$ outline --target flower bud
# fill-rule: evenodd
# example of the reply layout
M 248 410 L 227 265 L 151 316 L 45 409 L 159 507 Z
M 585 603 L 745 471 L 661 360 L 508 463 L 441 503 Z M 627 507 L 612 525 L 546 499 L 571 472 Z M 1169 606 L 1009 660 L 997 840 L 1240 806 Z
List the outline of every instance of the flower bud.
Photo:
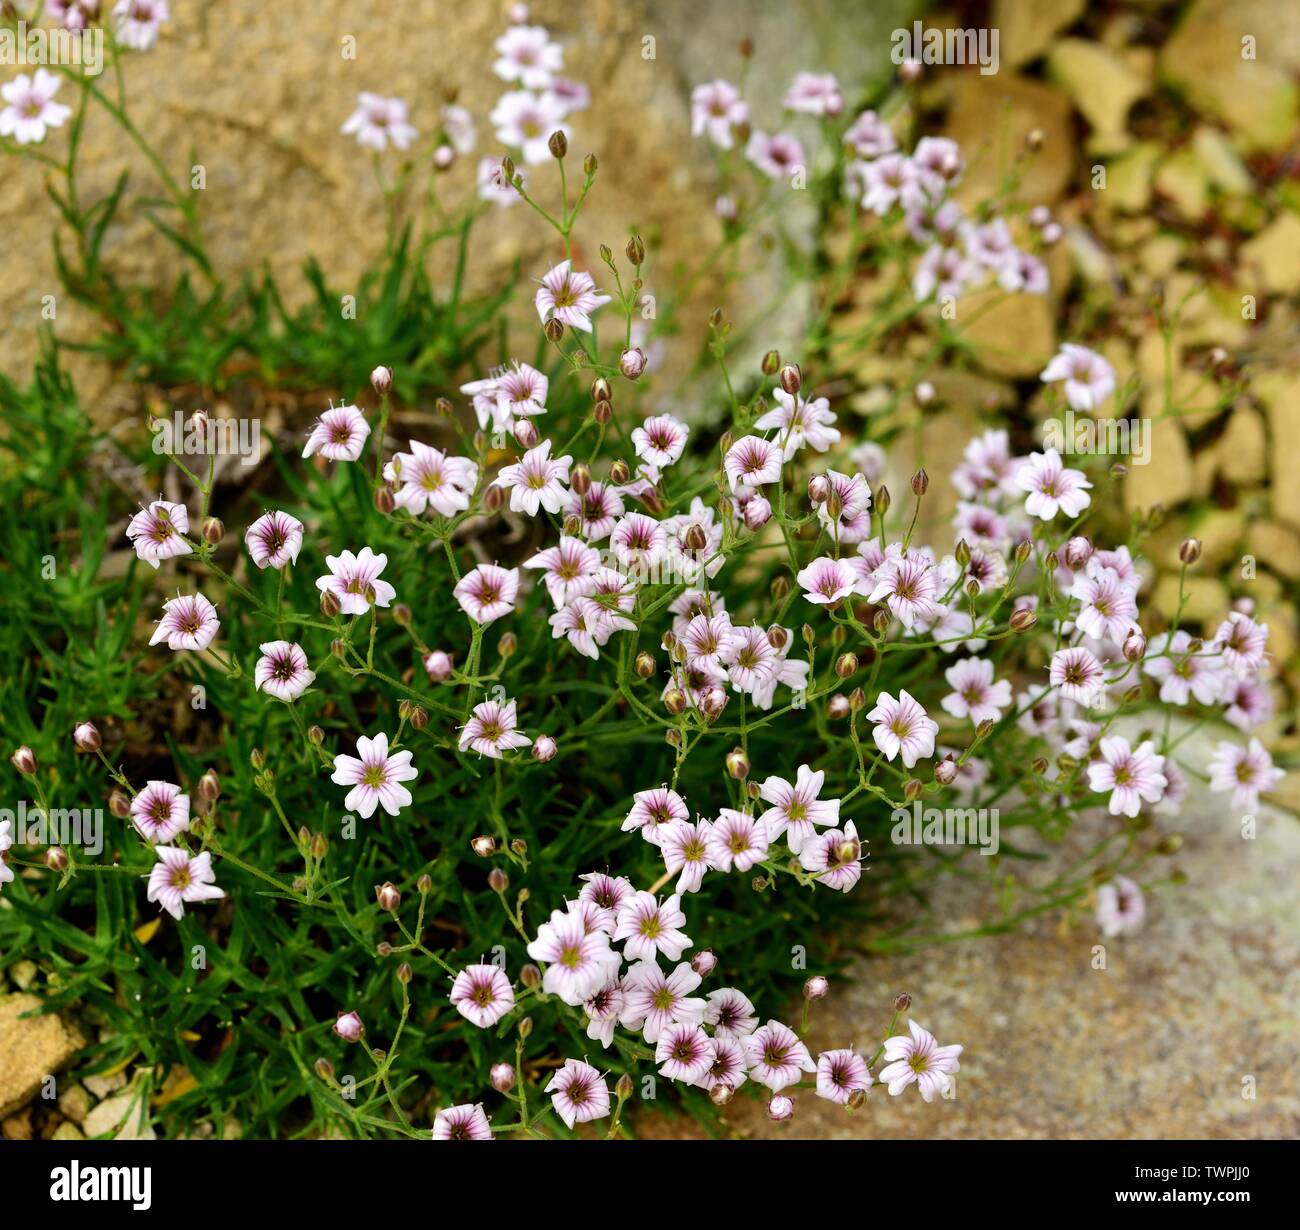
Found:
M 886 515 L 891 505 L 892 500 L 887 486 L 881 484 L 877 490 L 873 501 L 873 505 L 877 513 L 882 517 Z
M 318 1076 L 325 1081 L 332 1081 L 333 1079 L 335 1070 L 333 1065 L 326 1057 L 320 1057 L 315 1060 L 314 1068 Z
M 525 988 L 533 989 L 540 985 L 542 980 L 542 973 L 538 966 L 532 963 L 527 963 L 520 969 L 520 982 Z
M 625 247 L 625 252 L 630 263 L 634 266 L 640 266 L 645 260 L 645 246 L 640 236 L 632 236 Z
M 716 967 L 717 959 L 713 952 L 707 948 L 695 953 L 690 963 L 693 971 L 702 977 L 708 977 Z
M 1200 541 L 1192 536 L 1183 541 L 1179 549 L 1179 557 L 1183 564 L 1189 566 L 1194 565 L 1200 558 L 1202 550 Z
M 734 780 L 744 780 L 748 775 L 751 766 L 747 755 L 741 748 L 735 748 L 725 757 L 725 765 L 728 773 Z
M 506 658 L 512 657 L 518 648 L 518 642 L 516 634 L 511 631 L 507 631 L 498 639 L 497 648 L 499 656 Z
M 593 382 L 591 388 L 591 396 L 594 403 L 611 401 L 611 388 L 607 379 L 600 375 Z
M 584 172 L 586 176 L 590 178 L 596 174 L 598 167 L 598 162 L 597 157 L 593 154 L 589 153 L 584 159 Z
M 1156 853 L 1165 856 L 1171 856 L 1179 852 L 1183 845 L 1183 837 L 1175 832 L 1162 837 L 1156 847 Z
M 1032 540 L 1026 538 L 1020 540 L 1017 544 L 1015 550 L 1015 557 L 1016 561 L 1022 564 L 1027 561 L 1032 553 L 1033 547 Z
M 390 882 L 375 887 L 376 898 L 381 908 L 387 912 L 395 913 L 400 906 L 401 896 L 400 891 Z
M 224 524 L 220 519 L 210 515 L 202 522 L 201 533 L 204 541 L 211 545 L 218 545 L 222 540 L 225 533 Z
M 554 738 L 543 733 L 535 739 L 532 749 L 532 757 L 541 764 L 549 761 L 556 755 L 557 745 Z
M 845 1103 L 846 1109 L 850 1111 L 858 1111 L 866 1104 L 867 1096 L 865 1089 L 857 1088 L 850 1093 Z
M 778 602 L 782 601 L 788 596 L 791 587 L 789 577 L 784 574 L 779 574 L 773 580 L 770 586 L 770 592 L 773 599 Z
M 381 365 L 374 368 L 370 375 L 371 384 L 376 394 L 385 398 L 391 390 L 393 382 L 393 374 L 390 368 Z
M 505 497 L 503 489 L 499 486 L 492 484 L 485 489 L 482 498 L 485 511 L 489 513 L 495 513 L 503 507 Z
M 355 1011 L 344 1012 L 340 1011 L 333 1027 L 335 1033 L 346 1041 L 355 1043 L 364 1035 L 364 1027 L 360 1017 Z
M 516 1082 L 516 1075 L 514 1067 L 510 1064 L 503 1062 L 493 1065 L 490 1071 L 490 1082 L 496 1091 L 503 1094 L 509 1093 L 514 1087 Z
M 848 716 L 850 709 L 848 698 L 842 694 L 834 694 L 827 703 L 827 716 L 832 719 L 839 720 Z
M 1009 627 L 1017 633 L 1029 631 L 1037 624 L 1038 618 L 1035 611 L 1027 608 L 1021 608 L 1014 611 L 1009 620 Z
M 341 605 L 336 595 L 330 590 L 323 590 L 320 601 L 320 608 L 323 615 L 330 619 L 337 617 L 341 610 Z
M 840 655 L 835 664 L 835 673 L 841 679 L 848 679 L 859 670 L 859 662 L 856 654 L 850 651 Z
M 687 529 L 685 537 L 685 544 L 688 549 L 697 552 L 705 550 L 708 545 L 708 539 L 705 530 L 697 523 L 692 523 Z
M 1086 565 L 1092 554 L 1092 544 L 1086 536 L 1074 536 L 1066 542 L 1063 552 L 1063 559 L 1066 567 L 1072 571 L 1079 571 Z
M 647 355 L 638 347 L 631 347 L 623 351 L 620 357 L 619 364 L 620 370 L 624 377 L 632 381 L 638 380 L 644 372 L 647 364 Z
M 490 835 L 481 835 L 471 839 L 471 848 L 476 855 L 481 858 L 487 858 L 496 852 L 496 839 Z
M 544 323 L 544 333 L 547 339 L 553 343 L 557 343 L 562 339 L 564 332 L 564 324 L 559 320 L 553 316 Z
M 611 464 L 609 470 L 610 481 L 617 486 L 625 485 L 630 480 L 630 471 L 626 462 L 619 458 Z
M 73 736 L 74 745 L 78 751 L 91 753 L 98 750 L 103 745 L 99 732 L 92 722 L 86 721 L 78 724 L 74 729 Z
M 1146 639 L 1139 629 L 1134 628 L 1130 630 L 1124 641 L 1122 649 L 1123 655 L 1126 660 L 1132 663 L 1140 662 L 1145 655 L 1147 643 Z
M 878 635 L 883 635 L 888 629 L 890 625 L 891 619 L 890 613 L 887 607 L 881 607 L 877 609 L 872 617 L 872 626 Z
M 312 837 L 309 849 L 311 856 L 318 861 L 326 857 L 329 849 L 329 840 L 323 832 L 316 832 Z
M 569 484 L 572 490 L 580 496 L 585 496 L 590 489 L 592 480 L 591 471 L 586 462 L 579 462 L 572 468 Z
M 741 511 L 743 520 L 748 529 L 755 532 L 762 528 L 770 519 L 772 515 L 771 503 L 763 496 L 757 494 L 750 497 L 744 504 Z
M 391 943 L 386 941 L 382 941 L 376 945 L 376 955 L 385 959 L 392 954 L 393 949 Z
M 798 364 L 788 363 L 781 368 L 779 378 L 782 389 L 792 397 L 800 391 L 802 383 L 802 376 Z
M 654 657 L 646 651 L 641 651 L 637 656 L 634 662 L 634 669 L 637 676 L 643 679 L 651 678 L 656 673 L 656 665 Z
M 767 631 L 767 639 L 772 648 L 779 651 L 788 644 L 790 637 L 789 631 L 784 627 L 778 624 L 773 624 Z
M 809 479 L 807 491 L 810 503 L 816 506 L 822 505 L 830 498 L 831 490 L 829 479 L 823 474 L 815 474 Z
M 548 138 L 548 148 L 552 156 L 558 160 L 566 156 L 568 149 L 567 137 L 563 131 L 558 129 Z
M 906 58 L 900 63 L 898 71 L 899 79 L 905 84 L 911 84 L 918 80 L 922 72 L 922 65 L 919 60 L 912 58 Z
M 57 873 L 61 873 L 66 870 L 69 862 L 66 851 L 58 846 L 50 846 L 45 855 L 45 863 L 49 869 Z
M 767 1114 L 769 1119 L 775 1122 L 785 1122 L 793 1118 L 795 1104 L 794 1099 L 782 1094 L 776 1094 L 768 1101 Z
M 904 782 L 903 791 L 905 800 L 909 801 L 914 801 L 920 797 L 924 791 L 924 785 L 919 779 L 911 778 Z
M 911 478 L 911 488 L 914 494 L 918 497 L 924 496 L 928 490 L 929 486 L 929 480 L 927 472 L 922 468 L 917 471 Z
M 210 769 L 203 773 L 199 780 L 197 789 L 200 797 L 208 802 L 214 802 L 220 797 L 221 791 L 220 779 L 214 770 Z
M 907 993 L 900 993 L 895 999 L 893 1003 L 893 1010 L 897 1013 L 901 1013 L 905 1012 L 911 1007 L 912 1001 L 912 997 Z
M 409 605 L 400 602 L 393 605 L 392 610 L 392 616 L 394 620 L 399 626 L 406 627 L 410 626 L 413 618 L 413 613 Z
M 773 349 L 764 354 L 761 364 L 761 371 L 766 376 L 771 376 L 776 374 L 780 370 L 781 364 L 780 354 L 777 350 Z
M 428 873 L 423 873 L 417 881 L 417 891 L 422 895 L 427 895 L 432 889 L 433 885 L 431 877 Z
M 726 692 L 717 686 L 707 689 L 700 699 L 699 708 L 706 721 L 712 722 L 718 718 L 726 706 L 729 698 Z
M 924 407 L 934 400 L 935 392 L 933 385 L 927 381 L 922 381 L 916 385 L 914 392 L 914 396 L 917 403 Z
M 615 1086 L 615 1092 L 619 1102 L 624 1102 L 633 1095 L 635 1088 L 634 1081 L 629 1073 L 625 1072 L 620 1075 Z
M 413 971 L 411 965 L 407 962 L 402 962 L 398 967 L 396 971 L 396 978 L 399 983 L 406 985 L 411 982 L 413 975 Z
M 535 447 L 540 442 L 540 435 L 537 428 L 530 418 L 521 418 L 514 424 L 513 435 L 519 446 L 527 450 Z
M 678 688 L 669 688 L 663 698 L 664 706 L 671 715 L 678 716 L 686 709 L 687 699 L 685 694 Z
M 488 878 L 488 885 L 495 893 L 504 894 L 509 888 L 509 876 L 501 867 L 493 867 L 489 873 Z
M 956 778 L 958 774 L 958 767 L 954 759 L 949 754 L 934 767 L 934 779 L 941 785 L 950 785 Z
M 109 798 L 109 807 L 111 814 L 118 818 L 123 819 L 130 815 L 130 799 L 121 789 L 114 789 Z
M 813 976 L 806 980 L 803 989 L 803 995 L 807 1000 L 812 1001 L 822 998 L 829 992 L 829 981 L 823 976 Z
M 28 776 L 34 776 L 37 770 L 37 763 L 35 755 L 30 747 L 23 745 L 16 749 L 12 754 L 10 758 L 12 764 L 19 773 Z
M 717 1107 L 724 1107 L 734 1099 L 734 1089 L 730 1085 L 723 1083 L 716 1083 L 709 1091 L 709 1097 L 712 1104 Z

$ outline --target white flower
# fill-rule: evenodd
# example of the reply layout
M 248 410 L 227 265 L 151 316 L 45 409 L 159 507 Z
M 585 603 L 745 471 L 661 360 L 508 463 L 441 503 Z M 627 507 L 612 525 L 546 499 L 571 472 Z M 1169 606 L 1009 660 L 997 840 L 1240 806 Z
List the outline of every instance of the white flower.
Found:
M 337 407 L 332 407 L 321 416 L 310 434 L 302 455 L 307 458 L 319 452 L 331 461 L 357 461 L 361 455 L 370 432 L 369 425 L 359 410 L 354 406 L 345 405 Z
M 1092 485 L 1080 471 L 1064 467 L 1056 449 L 1049 449 L 1044 453 L 1034 453 L 1023 461 L 1016 473 L 1016 482 L 1022 490 L 1029 493 L 1024 506 L 1028 514 L 1049 522 L 1062 510 L 1071 518 L 1077 517 L 1092 501 L 1087 491 Z
M 388 607 L 396 594 L 394 587 L 379 576 L 387 565 L 387 554 L 373 552 L 371 548 L 365 547 L 355 555 L 348 549 L 337 556 L 326 556 L 326 562 L 331 574 L 317 579 L 316 586 L 322 593 L 331 592 L 337 598 L 342 614 L 357 616 L 365 614 L 371 606 Z
M 385 97 L 369 92 L 363 92 L 359 95 L 357 108 L 340 128 L 345 135 L 356 135 L 359 144 L 366 148 L 381 152 L 391 143 L 398 150 L 406 150 L 419 133 L 408 121 L 407 105 L 402 99 Z
M 557 130 L 570 137 L 572 131 L 563 121 L 565 109 L 558 98 L 549 92 L 538 95 L 526 90 L 503 94 L 490 114 L 489 119 L 494 126 L 497 138 L 506 145 L 519 149 L 525 162 L 531 165 L 545 162 L 551 158 L 548 141 Z
M 60 127 L 71 114 L 71 107 L 52 101 L 61 84 L 61 78 L 39 67 L 32 77 L 21 73 L 12 81 L 0 86 L 0 95 L 8 105 L 0 111 L 0 136 L 13 136 L 19 145 L 37 143 L 44 139 L 48 128 Z
M 946 1095 L 952 1083 L 951 1074 L 960 1070 L 958 1058 L 963 1048 L 960 1044 L 940 1048 L 932 1034 L 909 1019 L 908 1024 L 911 1036 L 896 1035 L 886 1039 L 883 1056 L 886 1065 L 879 1073 L 878 1081 L 886 1085 L 891 1096 L 896 1096 L 915 1081 L 924 1101 L 930 1102 L 938 1095 Z
M 495 485 L 511 491 L 510 508 L 514 511 L 536 516 L 540 507 L 553 514 L 561 510 L 565 497 L 564 485 L 569 481 L 569 468 L 573 458 L 568 455 L 554 459 L 550 458 L 551 441 L 547 438 L 534 448 L 527 451 L 520 461 L 503 468 L 495 481 Z
M 499 57 L 493 65 L 493 72 L 506 82 L 518 82 L 527 89 L 543 90 L 550 86 L 554 74 L 563 68 L 563 47 L 551 40 L 549 32 L 541 26 L 513 25 L 494 43 Z
M 1058 353 L 1041 373 L 1040 379 L 1044 382 L 1063 382 L 1067 401 L 1071 408 L 1081 411 L 1095 411 L 1115 389 L 1115 371 L 1102 356 L 1082 346 L 1064 342 Z
M 359 758 L 340 754 L 334 758 L 333 783 L 352 786 L 343 804 L 350 811 L 355 811 L 363 818 L 369 818 L 380 805 L 389 815 L 397 816 L 402 808 L 412 804 L 412 794 L 402 783 L 419 777 L 418 770 L 411 764 L 412 754 L 408 749 L 391 754 L 387 735 L 381 732 L 372 738 L 358 737 L 357 744 Z
M 178 920 L 183 916 L 185 903 L 218 899 L 226 895 L 223 889 L 216 887 L 210 852 L 205 851 L 192 858 L 186 850 L 161 845 L 153 847 L 159 861 L 148 877 L 147 900 L 160 903 L 161 908 Z
M 166 0 L 119 0 L 112 13 L 117 20 L 116 32 L 118 41 L 124 46 L 141 51 L 150 49 L 157 39 L 161 23 L 169 19 L 170 14 Z
M 310 670 L 307 656 L 299 645 L 285 641 L 275 641 L 260 644 L 262 656 L 255 666 L 255 687 L 283 701 L 292 701 L 302 694 L 316 678 L 315 673 Z

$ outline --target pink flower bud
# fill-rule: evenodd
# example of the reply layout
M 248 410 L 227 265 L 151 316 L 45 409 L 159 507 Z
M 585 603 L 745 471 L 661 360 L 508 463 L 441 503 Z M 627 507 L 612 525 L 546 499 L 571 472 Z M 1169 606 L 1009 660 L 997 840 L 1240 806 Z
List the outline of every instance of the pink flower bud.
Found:
M 78 724 L 75 728 L 73 734 L 74 746 L 80 751 L 89 753 L 98 750 L 101 746 L 101 737 L 93 723 L 88 721 Z
M 785 1122 L 791 1120 L 794 1114 L 794 1099 L 784 1095 L 779 1094 L 772 1097 L 768 1104 L 767 1112 L 769 1119 L 775 1122 Z
M 537 737 L 533 744 L 532 753 L 534 759 L 541 763 L 546 763 L 555 756 L 557 749 L 556 741 L 551 736 L 543 734 Z
M 391 391 L 393 380 L 392 370 L 382 365 L 374 368 L 370 375 L 372 386 L 378 395 L 385 396 Z
M 619 362 L 620 370 L 625 377 L 630 380 L 637 380 L 644 373 L 647 363 L 647 355 L 638 347 L 633 347 L 623 351 Z
M 516 1075 L 514 1067 L 507 1063 L 502 1062 L 492 1066 L 490 1073 L 490 1082 L 496 1091 L 503 1094 L 508 1093 L 514 1088 L 516 1081 Z
M 355 1011 L 344 1012 L 340 1011 L 333 1027 L 334 1032 L 346 1041 L 355 1043 L 364 1035 L 364 1027 L 360 1017 Z
M 439 683 L 444 682 L 449 679 L 452 673 L 453 665 L 451 656 L 444 651 L 434 650 L 425 659 L 424 665 L 431 681 Z
M 805 982 L 803 991 L 805 998 L 811 1001 L 824 997 L 829 991 L 829 981 L 823 976 L 812 976 Z
M 772 516 L 772 510 L 770 502 L 764 497 L 760 495 L 754 495 L 746 501 L 741 511 L 745 525 L 752 531 L 756 531 L 762 528 Z
M 706 977 L 713 972 L 717 964 L 717 959 L 714 953 L 708 949 L 703 949 L 694 954 L 690 963 L 692 970 L 702 977 Z

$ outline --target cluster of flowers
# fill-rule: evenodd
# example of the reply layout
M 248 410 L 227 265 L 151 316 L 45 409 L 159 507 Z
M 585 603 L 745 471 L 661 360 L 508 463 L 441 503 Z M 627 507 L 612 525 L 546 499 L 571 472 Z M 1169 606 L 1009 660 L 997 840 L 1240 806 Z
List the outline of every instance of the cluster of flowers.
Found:
M 0 87 L 0 96 L 6 105 L 0 109 L 0 137 L 11 137 L 20 145 L 38 144 L 44 140 L 49 129 L 61 127 L 71 115 L 71 108 L 54 100 L 62 82 L 60 77 L 44 68 L 37 68 L 33 74 L 20 74 Z M 166 0 L 118 0 L 112 10 L 115 38 L 121 46 L 141 51 L 150 49 L 156 41 L 161 26 L 170 16 Z M 100 16 L 100 0 L 47 0 L 45 13 L 67 31 L 81 31 L 89 28 Z
M 538 164 L 551 157 L 556 139 L 567 140 L 571 133 L 567 118 L 590 105 L 588 86 L 563 75 L 564 49 L 544 27 L 531 24 L 527 5 L 514 3 L 509 9 L 509 28 L 495 42 L 494 74 L 511 87 L 498 100 L 488 117 L 498 141 L 518 154 L 524 164 Z M 409 118 L 406 100 L 362 91 L 355 110 L 342 125 L 342 133 L 354 136 L 362 146 L 381 154 L 388 147 L 406 151 L 419 135 Z M 456 158 L 470 155 L 477 145 L 477 126 L 469 110 L 450 101 L 440 109 L 438 136 L 431 153 L 433 166 L 440 172 L 450 168 Z M 480 198 L 507 207 L 521 198 L 503 175 L 500 158 L 485 157 L 477 164 L 477 190 Z
M 994 216 L 981 220 L 971 219 L 949 195 L 966 168 L 958 143 L 946 137 L 920 137 L 910 156 L 899 152 L 897 139 L 887 120 L 872 110 L 864 110 L 840 133 L 845 159 L 844 181 L 847 198 L 882 220 L 901 213 L 911 239 L 925 247 L 913 277 L 913 292 L 919 300 L 956 299 L 983 279 L 992 278 L 1005 291 L 1045 294 L 1049 286 L 1048 272 L 1039 257 L 1016 246 L 1006 219 Z M 769 134 L 752 126 L 749 106 L 736 86 L 719 78 L 695 87 L 691 101 L 692 132 L 725 151 L 742 141 L 746 159 L 763 175 L 773 180 L 806 174 L 808 162 L 802 142 L 790 133 Z M 833 122 L 845 113 L 844 93 L 834 75 L 799 72 L 782 100 L 787 112 Z M 1040 246 L 1050 246 L 1060 238 L 1061 228 L 1041 206 L 1030 212 L 1029 221 Z M 718 213 L 733 218 L 737 206 L 729 195 L 718 201 Z

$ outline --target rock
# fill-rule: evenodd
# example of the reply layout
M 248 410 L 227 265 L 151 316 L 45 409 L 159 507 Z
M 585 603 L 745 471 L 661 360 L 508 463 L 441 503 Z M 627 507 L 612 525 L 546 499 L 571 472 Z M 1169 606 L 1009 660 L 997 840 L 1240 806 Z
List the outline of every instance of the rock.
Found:
M 77 1141 L 86 1139 L 75 1123 L 65 1120 L 57 1128 L 52 1138 L 54 1140 Z
M 1300 92 L 1290 77 L 1297 67 L 1294 41 L 1277 35 L 1288 28 L 1294 12 L 1289 0 L 1197 0 L 1159 53 L 1158 70 L 1163 80 L 1202 113 L 1221 120 L 1240 133 L 1250 149 L 1282 150 L 1292 143 L 1300 126 Z M 1253 38 L 1253 47 L 1242 42 Z M 1257 58 L 1244 57 L 1251 50 Z
M 1207 125 L 1201 125 L 1193 136 L 1192 146 L 1210 181 L 1226 195 L 1244 195 L 1252 192 L 1254 185 L 1250 174 L 1233 145 L 1221 131 Z
M 1003 174 L 1003 158 L 997 151 L 1015 153 L 1025 148 L 1025 138 L 1032 130 L 1040 130 L 1044 139 L 1042 147 L 1023 161 L 1020 197 L 1029 204 L 1054 204 L 1064 192 L 1072 175 L 1075 145 L 1070 104 L 1060 91 L 1046 84 L 1010 74 L 981 75 L 977 73 L 960 73 L 954 84 L 945 134 L 961 144 L 969 167 L 953 196 L 967 208 L 999 191 Z
M 6 1140 L 28 1141 L 33 1138 L 32 1114 L 30 1106 L 5 1119 L 0 1125 L 0 1133 Z
M 1175 152 L 1162 161 L 1155 174 L 1153 182 L 1156 191 L 1171 200 L 1182 215 L 1191 220 L 1200 220 L 1208 210 L 1210 202 L 1210 182 L 1204 167 L 1193 149 L 1185 148 Z
M 109 1074 L 100 1074 L 83 1077 L 83 1083 L 88 1091 L 97 1099 L 102 1099 L 107 1097 L 112 1093 L 122 1088 L 126 1083 L 126 1078 L 124 1072 L 119 1071 Z
M 1242 246 L 1241 255 L 1244 263 L 1269 292 L 1289 294 L 1300 289 L 1300 217 L 1284 210 L 1268 227 Z
M 38 973 L 38 967 L 31 960 L 22 960 L 15 963 L 8 971 L 9 978 L 18 989 L 24 991 L 29 990 L 35 980 Z
M 1187 249 L 1187 242 L 1179 236 L 1163 234 L 1154 237 L 1140 249 L 1137 255 L 1144 269 L 1156 277 L 1164 277 L 1174 270 L 1181 262 L 1183 256 Z
M 1244 405 L 1236 408 L 1229 415 L 1226 428 L 1216 447 L 1219 463 L 1219 473 L 1230 483 L 1241 485 L 1262 482 L 1267 476 L 1268 441 L 1263 417 L 1256 410 Z
M 149 1109 L 142 1082 L 137 1079 L 131 1086 L 94 1107 L 87 1116 L 82 1126 L 85 1135 L 92 1138 L 106 1136 L 119 1140 L 155 1139 L 156 1135 L 149 1121 Z
M 1148 91 L 1150 82 L 1137 73 L 1122 56 L 1101 44 L 1075 38 L 1060 40 L 1052 49 L 1048 59 L 1049 73 L 1062 85 L 1097 136 L 1106 139 L 1124 133 L 1127 114 L 1131 106 Z
M 1150 432 L 1150 460 L 1148 464 L 1131 466 L 1124 485 L 1125 507 L 1131 511 L 1148 510 L 1159 503 L 1168 511 L 1192 496 L 1195 486 L 1191 454 L 1183 431 L 1176 418 L 1146 419 L 1143 426 Z
M 1238 507 L 1229 509 L 1210 509 L 1190 524 L 1190 533 L 1202 543 L 1202 568 L 1220 569 L 1236 556 L 1246 529 L 1246 515 L 1244 510 Z M 1175 531 L 1181 541 L 1182 531 L 1175 526 L 1171 526 Z
M 1208 624 L 1222 619 L 1228 607 L 1228 593 L 1223 583 L 1215 578 L 1188 573 L 1184 585 L 1185 598 L 1182 609 L 1182 624 Z M 1179 609 L 1179 575 L 1168 572 L 1158 580 L 1152 598 L 1153 605 L 1172 623 Z
M 0 1118 L 10 1116 L 37 1094 L 46 1078 L 60 1072 L 84 1042 L 76 1030 L 65 1024 L 57 1014 L 25 1015 L 40 1012 L 42 1001 L 32 994 L 14 994 L 0 1000 Z
M 65 1118 L 76 1124 L 82 1123 L 91 1107 L 91 1099 L 85 1088 L 77 1084 L 73 1084 L 60 1093 L 58 1100 L 58 1108 Z
M 1028 294 L 1012 294 L 986 307 L 1000 292 L 984 290 L 963 296 L 958 305 L 957 325 L 961 327 L 964 320 L 964 337 L 974 348 L 975 360 L 984 370 L 998 376 L 1021 378 L 1038 375 L 1057 349 L 1051 307 L 1048 296 Z
M 1247 550 L 1255 557 L 1257 564 L 1289 579 L 1300 579 L 1300 532 L 1280 524 L 1264 521 L 1255 521 L 1249 527 L 1247 537 Z
M 1251 389 L 1267 408 L 1271 438 L 1275 443 L 1271 456 L 1273 479 L 1271 495 L 1274 518 L 1300 530 L 1300 449 L 1293 444 L 1300 437 L 1300 373 L 1281 371 L 1262 371 L 1254 374 Z
M 996 0 L 991 25 L 999 31 L 999 56 L 1002 68 L 1016 68 L 1037 58 L 1049 47 L 1054 36 L 1075 23 L 1086 9 L 1086 0 L 1037 0 L 1033 3 L 1026 3 L 1022 0 Z

